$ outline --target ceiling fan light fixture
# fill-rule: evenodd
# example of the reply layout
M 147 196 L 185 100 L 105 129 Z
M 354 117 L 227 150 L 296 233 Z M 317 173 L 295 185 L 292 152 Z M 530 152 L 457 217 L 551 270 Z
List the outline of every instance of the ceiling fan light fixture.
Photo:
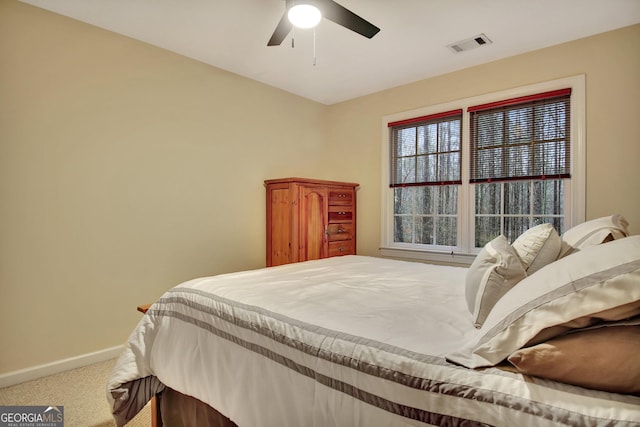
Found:
M 305 29 L 317 26 L 322 17 L 320 10 L 315 6 L 308 4 L 296 4 L 289 9 L 288 14 L 288 18 L 292 25 L 296 27 Z

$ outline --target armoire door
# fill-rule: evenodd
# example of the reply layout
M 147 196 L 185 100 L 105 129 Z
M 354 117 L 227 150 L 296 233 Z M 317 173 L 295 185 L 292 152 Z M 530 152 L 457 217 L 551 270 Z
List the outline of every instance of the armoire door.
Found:
M 293 237 L 293 220 L 292 209 L 293 203 L 291 195 L 291 190 L 289 185 L 276 184 L 268 187 L 267 196 L 267 266 L 273 266 L 291 263 L 296 260 L 297 254 L 297 248 L 292 247 Z
M 299 245 L 299 261 L 319 259 L 328 257 L 327 224 L 328 212 L 328 192 L 327 188 L 307 186 L 301 186 L 300 191 L 299 222 L 300 222 Z

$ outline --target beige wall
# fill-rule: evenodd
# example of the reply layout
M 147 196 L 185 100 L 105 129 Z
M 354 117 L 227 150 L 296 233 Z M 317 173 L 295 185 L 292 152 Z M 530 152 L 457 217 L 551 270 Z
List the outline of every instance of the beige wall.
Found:
M 194 277 L 265 266 L 264 179 L 288 176 L 331 178 L 325 168 L 327 107 L 157 48 L 14 1 L 2 0 L 0 6 L 0 201 L 0 374 L 122 344 L 139 318 L 135 305 L 152 301 L 171 286 Z
M 188 278 L 264 266 L 264 179 L 287 176 L 302 176 L 360 182 L 358 213 L 359 253 L 377 256 L 380 224 L 380 128 L 383 115 L 484 93 L 582 73 L 587 75 L 587 217 L 594 217 L 618 210 L 627 216 L 636 235 L 640 230 L 640 199 L 636 196 L 640 173 L 635 164 L 640 157 L 639 126 L 640 25 L 400 87 L 328 107 L 120 36 L 11 0 L 0 0 L 0 343 L 0 374 L 120 345 L 139 318 L 133 307 L 157 298 L 164 290 Z
M 337 172 L 352 167 L 361 186 L 358 196 L 358 253 L 366 255 L 377 255 L 380 242 L 381 154 L 381 128 L 383 116 L 455 100 L 580 74 L 586 75 L 586 147 L 587 174 L 586 215 L 588 220 L 619 211 L 629 220 L 632 234 L 640 234 L 640 166 L 640 32 L 640 24 L 622 29 L 432 78 L 331 106 L 329 121 L 329 140 L 332 152 L 342 153 L 334 164 Z

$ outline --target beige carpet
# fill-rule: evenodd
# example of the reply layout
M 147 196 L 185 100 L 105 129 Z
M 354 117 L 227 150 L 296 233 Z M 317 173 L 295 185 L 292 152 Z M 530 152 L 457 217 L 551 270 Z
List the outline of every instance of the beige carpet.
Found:
M 9 387 L 0 389 L 0 406 L 19 405 L 64 406 L 64 427 L 115 427 L 115 423 L 111 416 L 106 398 L 106 381 L 116 360 L 111 360 L 95 364 Z M 151 416 L 149 404 L 126 426 L 133 427 L 151 427 Z

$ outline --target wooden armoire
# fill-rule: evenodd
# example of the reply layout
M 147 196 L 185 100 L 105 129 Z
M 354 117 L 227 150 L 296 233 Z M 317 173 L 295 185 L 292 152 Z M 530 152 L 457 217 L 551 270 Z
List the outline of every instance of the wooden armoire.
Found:
M 266 211 L 267 267 L 291 263 L 356 253 L 356 183 L 350 183 L 300 178 L 284 178 L 265 181 L 266 191 Z

